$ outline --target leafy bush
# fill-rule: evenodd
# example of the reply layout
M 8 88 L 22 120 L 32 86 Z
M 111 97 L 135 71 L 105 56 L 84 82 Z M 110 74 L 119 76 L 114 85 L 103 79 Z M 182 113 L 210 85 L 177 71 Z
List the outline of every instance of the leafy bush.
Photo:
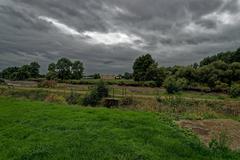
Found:
M 75 94 L 72 90 L 70 94 L 67 98 L 66 96 L 66 101 L 67 103 L 72 105 L 79 104 L 80 100 L 80 95 L 76 93 Z
M 239 84 L 235 84 L 231 86 L 230 91 L 229 93 L 232 98 L 235 98 L 240 96 L 240 85 Z
M 45 80 L 43 81 L 38 83 L 38 87 L 41 88 L 55 88 L 57 86 L 57 82 L 53 80 Z
M 99 84 L 98 82 L 95 89 L 96 89 L 97 96 L 101 99 L 105 97 L 108 97 L 109 93 L 109 89 L 108 88 L 102 80 L 100 82 L 99 80 Z
M 176 79 L 175 77 L 171 76 L 167 78 L 164 82 L 164 86 L 169 94 L 173 94 L 178 92 L 187 87 L 187 80 L 184 78 Z
M 88 105 L 92 106 L 96 106 L 101 99 L 108 96 L 109 94 L 109 90 L 108 88 L 103 81 L 98 81 L 100 82 L 96 84 L 90 93 L 91 94 L 87 94 L 84 98 L 83 101 L 83 105 L 88 106 Z
M 53 103 L 51 102 L 56 103 L 65 103 L 66 102 L 64 97 L 62 96 L 57 95 L 53 94 L 49 94 L 45 99 L 46 102 L 49 102 Z
M 89 95 L 88 93 L 83 99 L 82 104 L 85 106 L 90 106 L 88 105 L 92 106 L 96 106 L 101 99 L 99 97 L 97 92 L 95 91 L 97 90 L 92 90 Z

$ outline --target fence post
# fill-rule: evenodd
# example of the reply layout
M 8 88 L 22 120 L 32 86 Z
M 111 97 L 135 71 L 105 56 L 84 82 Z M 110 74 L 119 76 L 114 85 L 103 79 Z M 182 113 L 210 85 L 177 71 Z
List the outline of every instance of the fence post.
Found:
M 113 89 L 113 99 L 114 97 L 114 87 Z

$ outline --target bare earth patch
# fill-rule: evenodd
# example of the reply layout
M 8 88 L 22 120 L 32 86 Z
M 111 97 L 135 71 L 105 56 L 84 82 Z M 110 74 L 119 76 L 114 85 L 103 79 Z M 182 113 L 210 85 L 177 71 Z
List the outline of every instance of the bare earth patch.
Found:
M 240 148 L 240 122 L 235 121 L 233 120 L 223 119 L 220 119 L 216 120 L 193 120 L 195 121 L 190 120 L 186 120 L 178 121 L 177 124 L 184 128 L 191 129 L 194 133 L 198 135 L 201 140 L 202 140 L 204 144 L 208 145 L 211 140 L 217 136 L 222 132 L 224 132 L 226 133 L 228 138 L 229 138 L 229 147 L 234 150 L 239 150 Z

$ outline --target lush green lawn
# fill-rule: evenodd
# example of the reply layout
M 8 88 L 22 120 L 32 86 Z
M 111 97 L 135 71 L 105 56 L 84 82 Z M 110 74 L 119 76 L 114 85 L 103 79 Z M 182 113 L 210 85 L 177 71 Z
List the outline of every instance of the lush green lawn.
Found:
M 0 160 L 7 160 L 11 159 L 18 160 L 27 160 L 56 159 L 60 160 L 65 159 L 73 159 L 106 160 L 110 159 L 123 160 L 127 159 L 132 160 L 154 159 L 167 160 L 183 160 L 194 159 L 198 160 L 202 159 L 206 160 L 209 159 L 240 159 L 240 155 L 236 153 L 214 153 L 203 147 L 198 143 L 198 139 L 188 136 L 181 130 L 177 127 L 171 121 L 156 114 L 143 112 L 133 112 L 117 110 L 112 110 L 100 108 L 96 109 L 92 108 L 84 108 L 73 106 L 50 104 L 42 102 L 38 102 L 0 97 Z

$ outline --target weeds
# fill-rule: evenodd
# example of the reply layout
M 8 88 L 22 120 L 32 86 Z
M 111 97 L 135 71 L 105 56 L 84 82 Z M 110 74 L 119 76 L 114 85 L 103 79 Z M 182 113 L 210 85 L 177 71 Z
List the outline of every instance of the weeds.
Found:
M 223 152 L 231 150 L 229 148 L 229 142 L 230 142 L 229 138 L 226 133 L 227 132 L 223 131 L 217 136 L 214 136 L 216 137 L 212 139 L 209 143 L 209 147 L 212 151 L 217 152 Z

